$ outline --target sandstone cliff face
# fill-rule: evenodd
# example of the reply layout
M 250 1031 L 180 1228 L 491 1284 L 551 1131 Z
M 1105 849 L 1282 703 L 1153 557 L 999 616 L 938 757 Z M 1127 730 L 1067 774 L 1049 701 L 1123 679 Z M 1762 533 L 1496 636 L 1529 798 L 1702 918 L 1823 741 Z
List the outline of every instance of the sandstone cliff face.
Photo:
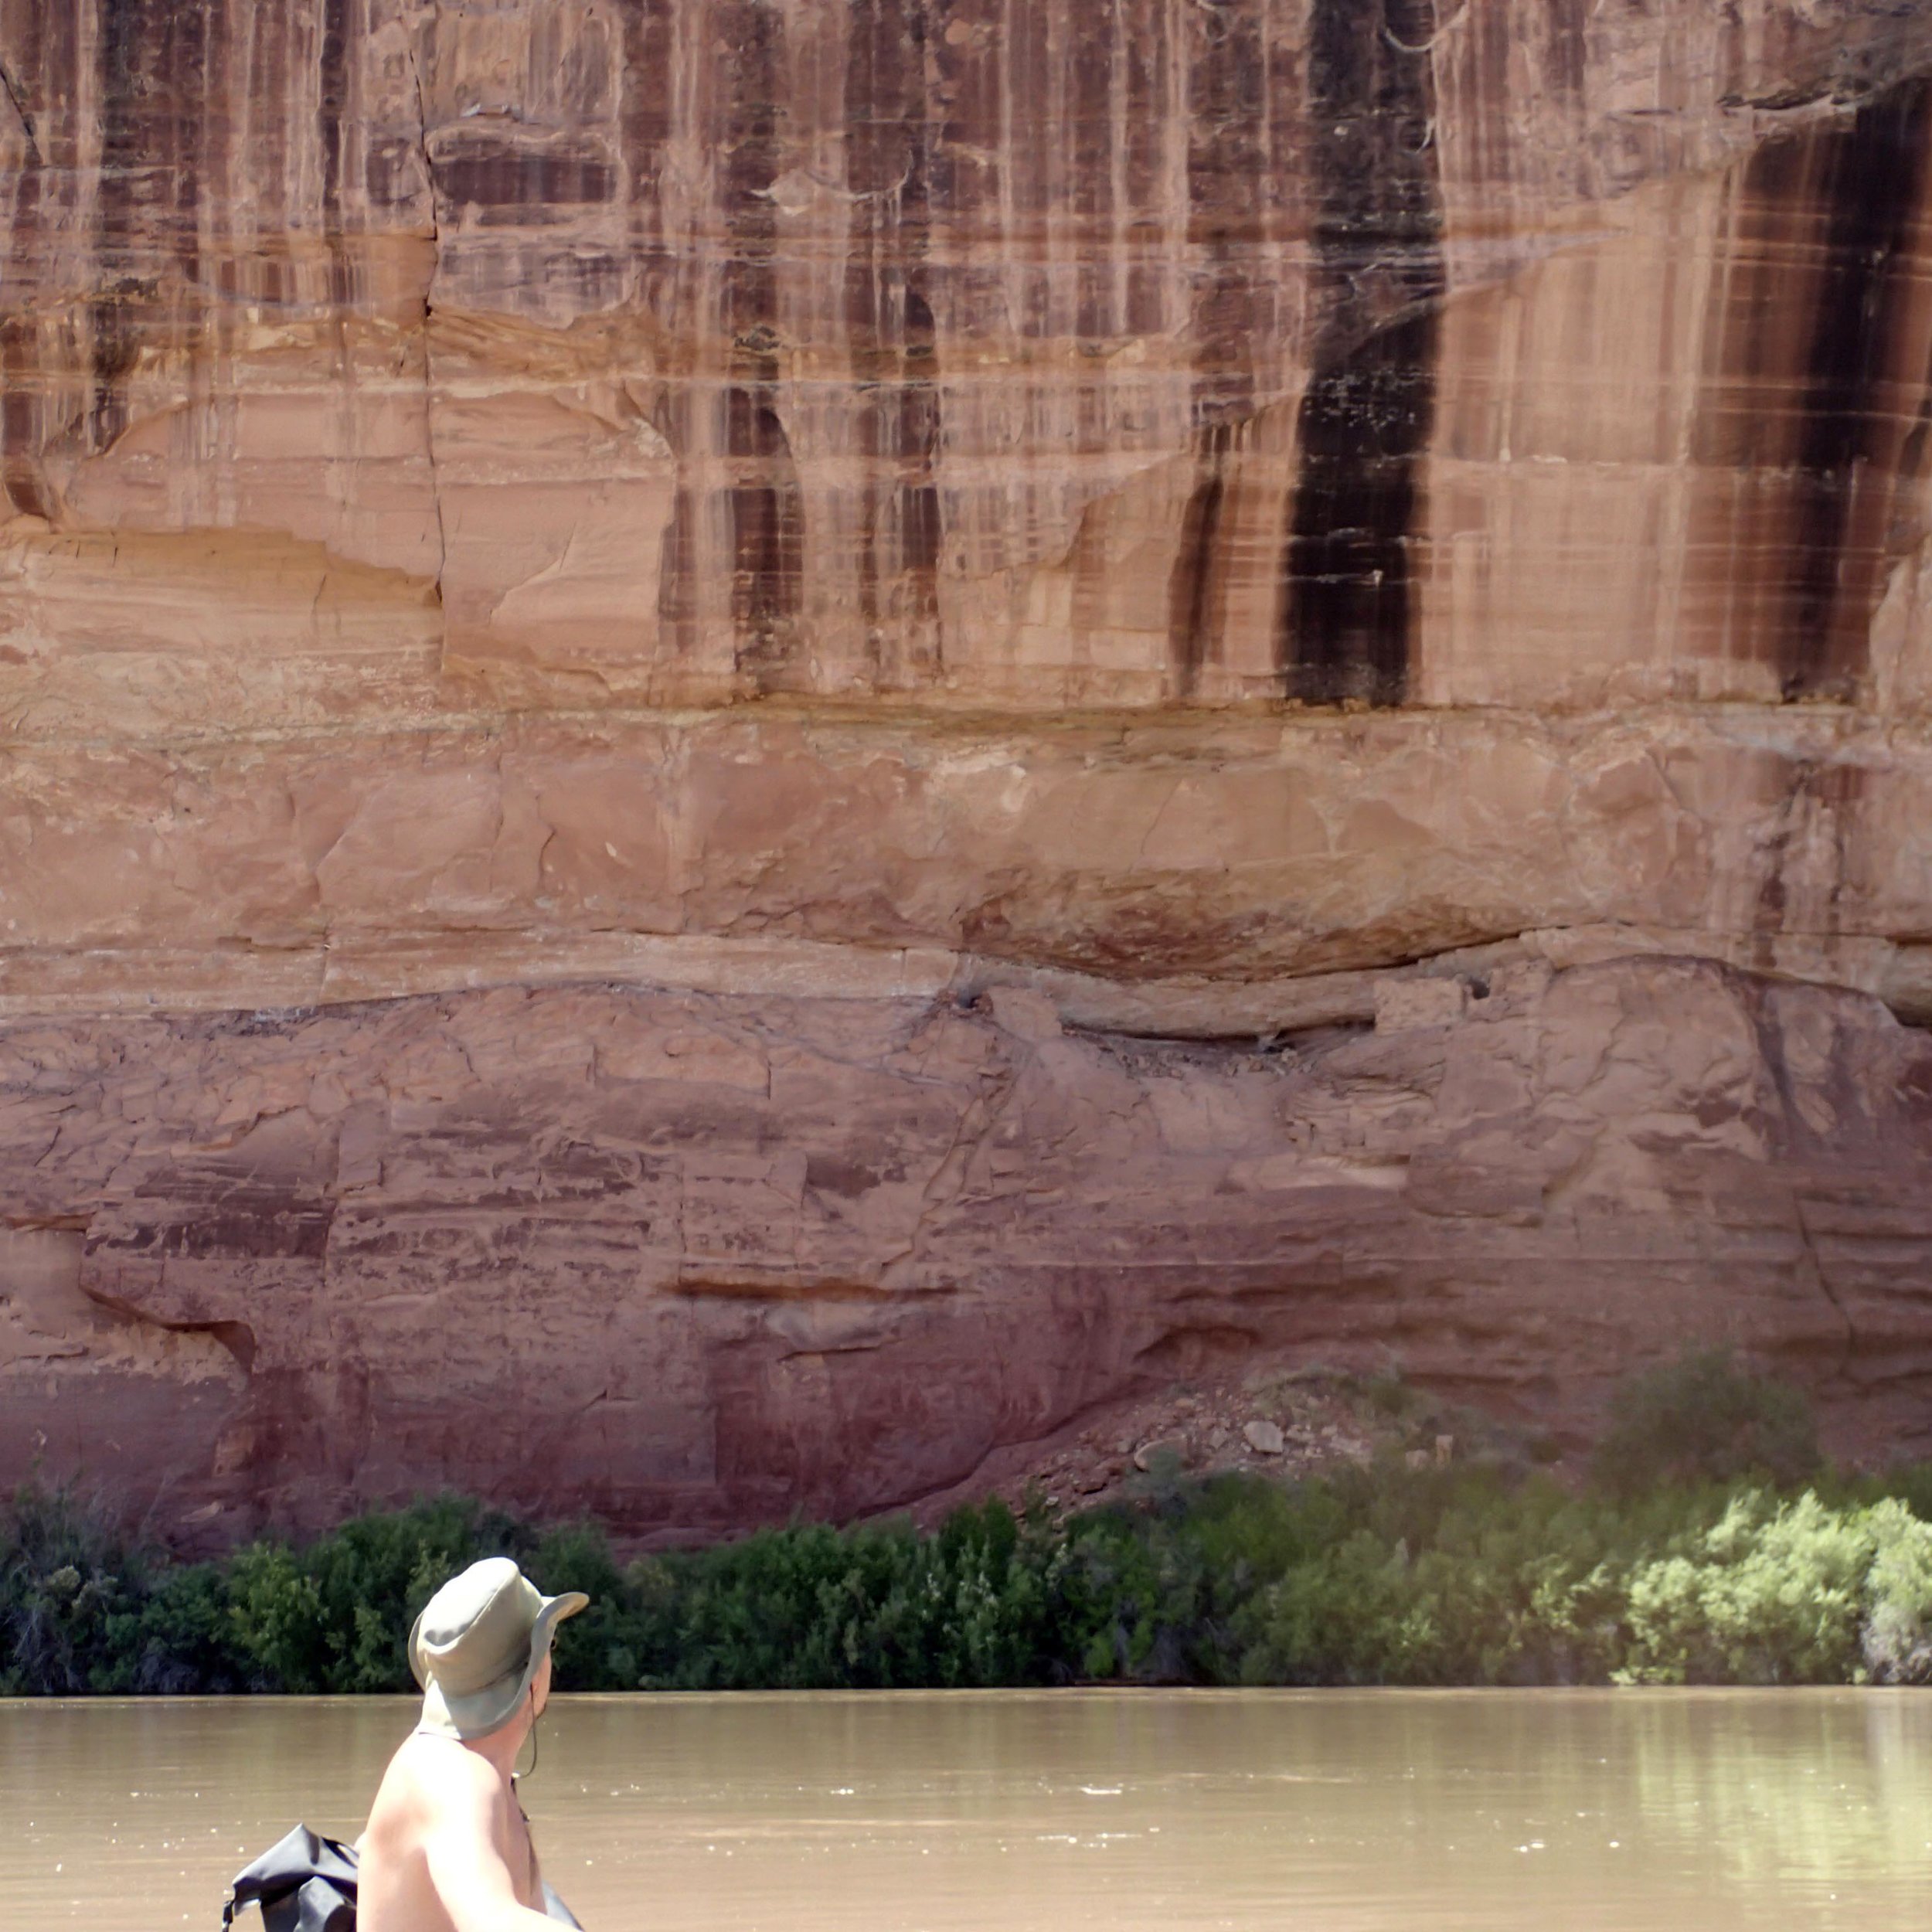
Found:
M 1932 12 L 1875 0 L 72 0 L 0 1 L 0 1132 L 1 1458 L 59 1453 L 250 1520 L 485 1475 L 539 1502 L 594 1498 L 640 1531 L 881 1503 L 960 1481 L 982 1454 L 1213 1351 L 1396 1351 L 1415 1370 L 1579 1415 L 1616 1366 L 1689 1334 L 1725 1335 L 1787 1358 L 1854 1435 L 1920 1432 L 1917 1023 L 1932 1019 Z M 490 1464 L 488 1417 L 515 1412 L 541 1457 Z
M 3 701 L 22 730 L 60 735 L 120 700 L 124 729 L 200 730 L 213 721 L 275 723 L 465 706 L 707 702 L 777 692 L 1053 709 L 1287 698 L 1566 706 L 1624 698 L 1856 698 L 1884 676 L 1922 680 L 1920 625 L 1874 659 L 1874 617 L 1927 535 L 1919 488 L 1932 306 L 1922 291 L 1930 22 L 1877 0 L 1747 0 L 1726 9 L 1516 0 L 1124 0 L 1101 7 L 857 0 L 522 0 L 518 5 L 9 0 L 5 455 L 12 568 L 28 597 Z
M 0 1044 L 1 1158 L 19 1179 L 12 1262 L 33 1281 L 0 1334 L 9 1376 L 0 1456 L 77 1462 L 164 1493 L 174 1521 L 321 1520 L 360 1499 L 449 1481 L 536 1507 L 588 1503 L 631 1534 L 722 1528 L 803 1509 L 849 1515 L 960 1484 L 1001 1446 L 1043 1437 L 1111 1396 L 1256 1359 L 1370 1363 L 1394 1354 L 1428 1381 L 1574 1433 L 1578 1404 L 1644 1346 L 1734 1335 L 1821 1390 L 1851 1447 L 1932 1448 L 1921 1390 L 1932 1348 L 1921 1264 L 1932 1234 L 1932 1046 L 1864 996 L 1757 981 L 1710 964 L 1619 963 L 1499 972 L 1477 998 L 1457 980 L 1392 985 L 1372 1029 L 1339 1028 L 1275 1051 L 1068 1034 L 1041 995 L 996 988 L 978 1002 L 747 998 L 594 988 L 492 992 L 251 1019 L 114 1017 L 90 1027 L 19 1023 Z

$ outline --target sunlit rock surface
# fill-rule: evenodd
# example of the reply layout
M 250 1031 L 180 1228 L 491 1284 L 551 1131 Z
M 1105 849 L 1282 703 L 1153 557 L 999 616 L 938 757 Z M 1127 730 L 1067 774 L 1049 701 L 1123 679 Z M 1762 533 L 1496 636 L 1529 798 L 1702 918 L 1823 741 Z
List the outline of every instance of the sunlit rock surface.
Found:
M 642 1532 L 881 1504 L 967 1478 L 979 1456 L 1213 1349 L 1372 1355 L 1546 1413 L 1585 1413 L 1615 1367 L 1699 1335 L 1760 1347 L 1813 1383 L 1849 1440 L 1924 1436 L 1917 1032 L 1932 1015 L 1932 9 L 1876 0 L 1118 0 L 0 1 L 0 1456 L 84 1464 L 239 1524 L 486 1475 L 537 1504 L 595 1499 Z M 650 1043 L 724 1039 L 746 1080 L 651 1077 L 628 1113 L 586 1043 L 612 1026 Z M 422 1094 L 396 1069 L 476 1036 L 496 1056 Z M 517 1413 L 529 1461 L 489 1465 L 478 1417 Z M 1427 1205 L 1469 1137 L 1474 1221 Z M 835 1213 L 808 1164 L 874 1176 Z M 1199 1111 L 1199 1145 L 1152 1125 L 1164 1094 Z M 997 1124 L 962 1095 L 1025 1093 Z M 850 1247 L 814 1260 L 817 1215 Z

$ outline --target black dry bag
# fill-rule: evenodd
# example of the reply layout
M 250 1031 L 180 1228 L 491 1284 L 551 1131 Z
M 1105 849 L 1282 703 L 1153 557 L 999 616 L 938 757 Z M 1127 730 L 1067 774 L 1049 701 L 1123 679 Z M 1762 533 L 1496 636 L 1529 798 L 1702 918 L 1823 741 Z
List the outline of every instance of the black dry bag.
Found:
M 230 1927 L 237 1912 L 251 1903 L 260 1906 L 265 1932 L 354 1932 L 357 1899 L 357 1855 L 355 1849 L 298 1825 L 234 1878 L 223 1908 L 223 1927 Z
M 260 1906 L 265 1932 L 355 1932 L 359 1855 L 354 1846 L 328 1838 L 299 1825 L 236 1876 L 223 1909 L 223 1927 L 230 1927 L 237 1912 L 251 1903 Z M 549 1919 L 583 1932 L 579 1923 L 546 1880 L 543 1887 L 544 1910 Z

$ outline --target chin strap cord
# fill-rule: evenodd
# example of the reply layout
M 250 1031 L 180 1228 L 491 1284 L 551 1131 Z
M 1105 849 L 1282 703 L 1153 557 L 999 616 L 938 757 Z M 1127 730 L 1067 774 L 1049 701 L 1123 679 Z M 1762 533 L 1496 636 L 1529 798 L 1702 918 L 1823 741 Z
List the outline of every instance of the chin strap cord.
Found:
M 532 1684 L 529 1692 L 532 1712 L 529 1738 L 532 1746 L 532 1759 L 528 1770 L 520 1773 L 512 1770 L 511 1780 L 513 1791 L 519 1790 L 522 1781 L 533 1774 L 539 1761 L 539 1750 L 538 1730 L 538 1714 L 535 1702 L 535 1689 Z
M 539 1762 L 538 1719 L 533 1685 L 529 1692 L 532 1713 L 529 1736 L 532 1745 L 532 1760 L 528 1770 L 520 1773 L 512 1770 L 511 1776 L 512 1796 L 523 1822 L 529 1860 L 531 1885 L 541 1896 L 542 1887 L 534 1840 L 527 1813 L 521 1801 L 521 1785 L 523 1780 L 533 1774 Z

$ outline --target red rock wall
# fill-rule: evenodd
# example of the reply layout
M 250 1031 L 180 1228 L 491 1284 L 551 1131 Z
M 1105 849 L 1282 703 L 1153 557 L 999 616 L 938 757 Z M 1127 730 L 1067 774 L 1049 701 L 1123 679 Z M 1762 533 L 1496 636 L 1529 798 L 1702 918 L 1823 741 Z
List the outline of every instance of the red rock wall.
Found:
M 909 1496 L 1203 1351 L 1395 1349 L 1419 1372 L 1583 1417 L 1618 1363 L 1692 1334 L 1729 1336 L 1807 1374 L 1849 1440 L 1921 1434 L 1910 1026 L 1932 1019 L 1932 11 L 1878 0 L 0 0 L 0 1457 L 166 1486 L 230 1529 L 485 1474 L 533 1504 L 587 1499 L 642 1532 Z M 816 1100 L 597 1070 L 584 1043 L 605 1029 L 803 1056 Z M 1512 1181 L 1568 1135 L 1621 1151 L 1583 1161 L 1596 1221 Z M 1446 1144 L 1475 1138 L 1468 1216 L 1433 1206 Z M 1555 972 L 1507 1026 L 1466 989 Z M 492 1416 L 549 1445 L 528 1467 L 486 1454 Z M 1720 1131 L 1697 1068 L 1760 1097 Z M 493 1068 L 410 1086 L 421 1054 Z M 874 1177 L 849 1198 L 804 1167 Z
M 1916 8 L 1759 0 L 1731 9 L 1313 0 L 926 9 L 910 0 L 524 1 L 517 5 L 11 1 L 0 13 L 7 71 L 4 463 L 12 576 L 27 593 L 0 702 L 34 736 L 108 715 L 121 730 L 205 729 L 240 684 L 264 721 L 543 704 L 707 702 L 774 692 L 1019 707 L 1299 699 L 1574 706 L 1614 697 L 1859 697 L 1882 678 L 1869 632 L 1897 571 L 1923 544 L 1922 418 L 1932 306 L 1922 294 L 1930 25 Z M 103 556 L 77 539 L 106 530 L 147 539 Z
M 450 995 L 308 1013 L 16 1024 L 0 1043 L 0 1160 L 18 1180 L 12 1260 L 34 1289 L 9 1311 L 0 1458 L 79 1465 L 163 1500 L 167 1522 L 322 1522 L 359 1502 L 450 1483 L 539 1509 L 589 1505 L 633 1536 L 719 1529 L 802 1509 L 843 1516 L 916 1500 L 966 1481 L 997 1450 L 1046 1435 L 1099 1403 L 1257 1359 L 1370 1366 L 1395 1358 L 1427 1382 L 1571 1434 L 1633 1352 L 1736 1337 L 1818 1390 L 1842 1444 L 1863 1451 L 1932 1449 L 1923 1392 L 1932 1345 L 1923 1267 L 1932 1240 L 1932 1046 L 1865 996 L 1767 982 L 1706 964 L 1620 962 L 1499 972 L 1476 998 L 1458 980 L 1393 984 L 1372 1029 L 1337 1029 L 1276 1050 L 1068 1034 L 1040 995 L 1001 988 L 978 1002 L 750 999 L 596 988 Z

